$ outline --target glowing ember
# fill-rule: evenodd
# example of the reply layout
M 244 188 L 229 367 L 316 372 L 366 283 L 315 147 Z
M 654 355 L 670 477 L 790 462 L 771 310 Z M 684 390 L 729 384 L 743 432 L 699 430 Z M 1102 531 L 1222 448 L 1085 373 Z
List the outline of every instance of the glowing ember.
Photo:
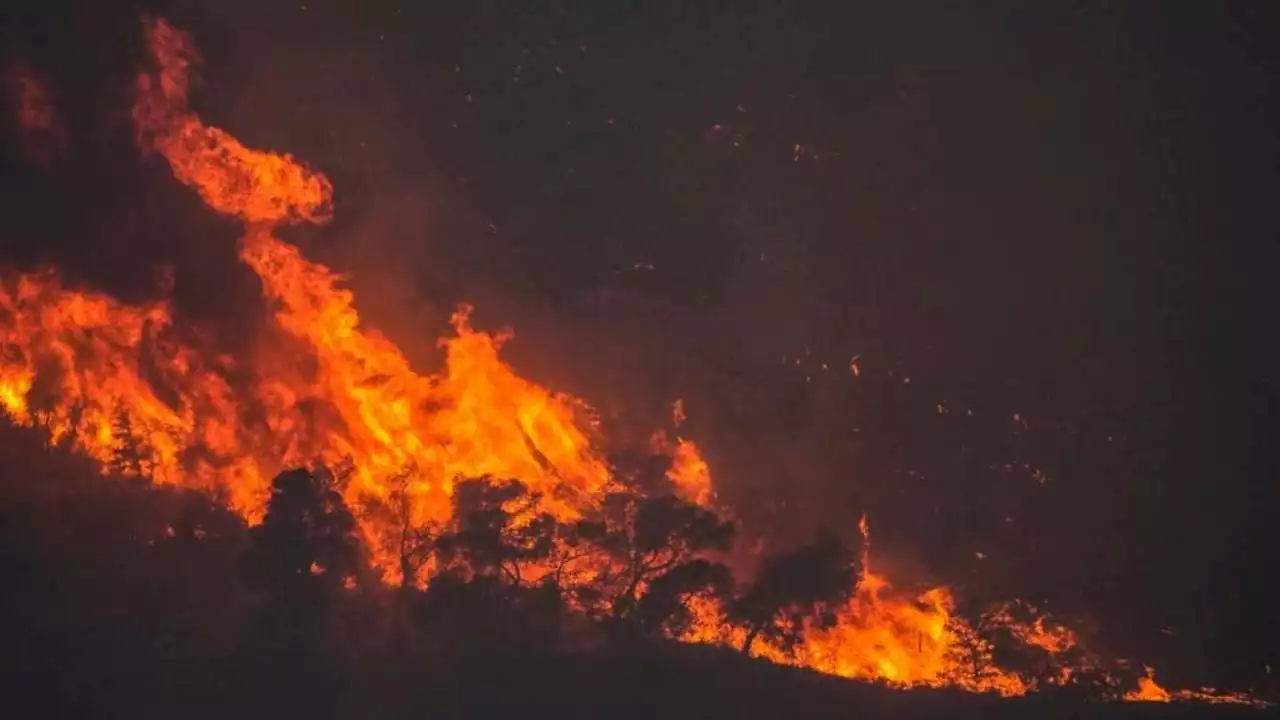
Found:
M 1025 607 L 1035 618 L 1028 622 L 1018 621 L 1013 614 L 1014 607 L 1024 607 L 1020 602 L 1003 604 L 984 615 L 983 621 L 986 625 L 1006 629 L 1022 644 L 1040 649 L 1052 655 L 1061 654 L 1079 646 L 1079 641 L 1074 631 L 1064 625 L 1051 625 L 1046 617 L 1036 615 L 1035 607 Z

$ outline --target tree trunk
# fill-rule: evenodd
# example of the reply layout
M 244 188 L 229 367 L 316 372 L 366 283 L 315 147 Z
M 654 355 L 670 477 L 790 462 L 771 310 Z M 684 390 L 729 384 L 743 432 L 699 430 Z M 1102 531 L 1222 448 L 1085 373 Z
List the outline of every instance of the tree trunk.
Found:
M 402 550 L 400 557 L 400 567 L 402 575 L 402 582 L 401 589 L 407 592 L 413 588 L 415 579 L 412 564 L 407 552 Z
M 635 603 L 635 594 L 642 577 L 642 572 L 638 569 L 633 573 L 633 577 L 625 591 L 615 600 L 613 616 L 617 619 L 621 619 L 630 609 Z
M 757 624 L 752 626 L 745 638 L 741 650 L 744 655 L 749 655 L 753 644 L 760 631 L 762 626 Z

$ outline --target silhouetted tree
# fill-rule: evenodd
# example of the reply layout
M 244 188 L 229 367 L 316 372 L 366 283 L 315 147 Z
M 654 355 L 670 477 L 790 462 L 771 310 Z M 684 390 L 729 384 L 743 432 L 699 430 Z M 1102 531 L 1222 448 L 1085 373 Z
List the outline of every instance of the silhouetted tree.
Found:
M 336 472 L 323 467 L 314 472 L 303 469 L 286 470 L 274 479 L 263 523 L 252 529 L 245 565 L 250 586 L 258 592 L 262 602 L 242 645 L 237 671 L 245 675 L 250 693 L 292 697 L 293 710 L 301 715 L 334 701 L 350 671 L 351 647 L 360 637 L 361 596 L 355 593 L 367 568 L 354 517 L 346 505 L 340 490 L 344 471 L 341 465 Z
M 78 401 L 69 408 L 67 423 L 67 430 L 65 434 L 59 441 L 58 446 L 65 449 L 74 447 L 79 439 L 80 427 L 85 411 L 85 405 L 82 401 Z
M 728 567 L 723 564 L 699 558 L 675 566 L 653 579 L 637 603 L 634 616 L 636 626 L 644 633 L 650 635 L 662 635 L 678 638 L 690 627 L 693 618 L 688 608 L 687 597 L 696 594 L 706 594 L 716 597 L 726 597 L 732 587 L 732 577 Z
M 609 561 L 600 573 L 601 599 L 611 605 L 611 616 L 617 620 L 632 620 L 639 626 L 651 628 L 662 624 L 678 604 L 671 599 L 687 591 L 716 585 L 728 573 L 722 566 L 699 557 L 707 552 L 727 550 L 732 542 L 734 524 L 721 520 L 715 513 L 670 495 L 648 498 L 627 492 L 615 492 L 605 497 L 601 519 L 584 521 L 577 526 L 580 536 L 603 551 Z M 642 597 L 656 588 L 659 593 L 648 604 L 642 614 L 638 612 Z
M 419 477 L 415 469 L 408 467 L 385 480 L 389 490 L 385 498 L 368 497 L 360 505 L 361 517 L 372 521 L 372 525 L 380 530 L 382 546 L 396 553 L 401 579 L 401 588 L 407 592 L 418 586 L 420 572 L 432 553 L 435 537 L 441 532 L 441 528 L 415 519 L 411 484 Z
M 263 522 L 253 529 L 249 558 L 250 576 L 262 587 L 287 594 L 332 586 L 344 586 L 358 579 L 362 569 L 360 541 L 356 534 L 356 523 L 337 486 L 338 475 L 326 470 L 312 472 L 305 469 L 284 471 L 273 480 L 270 499 Z
M 123 474 L 144 477 L 149 476 L 151 471 L 150 452 L 146 439 L 137 432 L 127 411 L 121 406 L 113 415 L 112 432 L 114 443 L 112 460 L 115 468 Z
M 755 580 L 731 605 L 729 611 L 730 620 L 744 626 L 747 631 L 741 650 L 749 654 L 755 640 L 762 635 L 791 648 L 802 638 L 805 628 L 816 624 L 820 626 L 834 622 L 833 610 L 849 598 L 854 589 L 857 578 L 856 555 L 849 550 L 838 535 L 824 532 L 812 543 L 775 557 L 765 560 Z
M 470 655 L 544 648 L 552 644 L 558 634 L 563 605 L 553 571 L 532 579 L 531 568 L 550 569 L 559 526 L 554 517 L 539 510 L 540 497 L 517 480 L 498 481 L 485 477 L 460 481 L 454 488 L 452 522 L 433 542 L 438 571 L 431 580 L 420 604 L 420 617 L 433 641 L 456 653 Z
M 46 446 L 51 450 L 54 446 L 53 434 L 55 413 L 62 396 L 62 375 L 60 366 L 46 363 L 38 368 L 26 397 L 29 409 L 38 426 L 46 431 Z
M 435 552 L 442 568 L 456 567 L 459 562 L 474 575 L 500 575 L 504 581 L 514 585 L 522 584 L 525 580 L 522 568 L 528 564 L 548 560 L 554 549 L 558 524 L 553 516 L 538 509 L 540 497 L 518 480 L 498 481 L 486 477 L 463 480 L 455 485 L 453 499 L 454 510 L 452 525 L 435 540 Z

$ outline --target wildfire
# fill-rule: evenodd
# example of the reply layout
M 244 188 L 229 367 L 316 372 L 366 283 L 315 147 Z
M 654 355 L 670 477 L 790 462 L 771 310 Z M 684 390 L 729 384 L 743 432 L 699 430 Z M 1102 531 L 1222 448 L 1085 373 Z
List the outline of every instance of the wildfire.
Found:
M 1220 692 L 1212 688 L 1202 688 L 1198 690 L 1187 689 L 1174 691 L 1169 691 L 1158 684 L 1155 679 L 1155 670 L 1147 666 L 1144 670 L 1144 676 L 1138 679 L 1137 688 L 1126 693 L 1123 697 L 1127 701 L 1167 703 L 1180 700 L 1185 701 L 1195 701 L 1213 704 L 1241 705 L 1259 708 L 1271 707 L 1270 705 L 1246 694 Z
M 804 666 L 826 673 L 849 678 L 880 681 L 899 687 L 925 686 L 930 687 L 955 686 L 978 692 L 994 692 L 1007 696 L 1022 695 L 1034 688 L 1034 683 L 1013 672 L 998 668 L 991 660 L 992 649 L 964 619 L 954 614 L 954 597 L 946 587 L 933 588 L 918 594 L 894 594 L 888 578 L 870 569 L 870 526 L 864 515 L 858 526 L 863 539 L 862 572 L 852 598 L 842 607 L 836 609 L 836 621 L 829 627 L 809 627 L 800 646 L 790 649 L 764 641 L 751 644 L 751 655 L 779 663 Z M 746 630 L 722 624 L 722 609 L 704 598 L 693 598 L 696 621 L 685 639 L 694 642 L 724 643 L 741 648 L 746 640 Z
M 222 129 L 206 126 L 187 104 L 198 56 L 186 35 L 159 19 L 146 25 L 153 66 L 138 76 L 133 114 L 141 147 L 165 157 L 177 179 L 197 192 L 211 209 L 246 223 L 238 256 L 261 279 L 264 297 L 273 309 L 276 333 L 248 359 L 219 354 L 195 329 L 179 327 L 167 301 L 132 307 L 105 295 L 66 288 L 51 271 L 6 278 L 0 287 L 0 406 L 15 422 L 46 427 L 51 442 L 75 448 L 110 469 L 217 492 L 251 523 L 260 517 L 270 478 L 283 467 L 319 461 L 353 468 L 345 490 L 351 506 L 401 496 L 415 525 L 447 519 L 455 477 L 521 478 L 536 494 L 543 510 L 569 520 L 598 503 L 612 479 L 609 466 L 593 447 L 590 409 L 581 401 L 522 378 L 498 356 L 511 332 L 488 333 L 471 328 L 467 306 L 452 316 L 453 334 L 440 340 L 444 367 L 435 374 L 418 373 L 392 341 L 361 323 L 352 291 L 341 287 L 339 276 L 272 234 L 278 224 L 329 222 L 333 212 L 330 180 L 288 155 L 250 149 Z M 952 686 L 1016 696 L 1032 690 L 1037 682 L 993 663 L 991 642 L 955 611 L 954 597 L 945 586 L 916 593 L 897 593 L 887 576 L 870 569 L 869 526 L 862 518 L 863 570 L 851 599 L 835 611 L 835 622 L 810 628 L 798 648 L 760 641 L 751 646 L 752 655 L 837 675 L 905 686 Z M 667 477 L 682 498 L 709 508 L 715 501 L 710 469 L 694 441 L 658 433 L 653 448 L 673 458 Z M 1006 607 L 985 619 L 1053 659 L 1079 645 L 1071 630 L 1047 624 L 1044 618 L 1018 623 Z M 744 646 L 745 631 L 725 625 L 716 602 L 694 596 L 687 601 L 695 620 L 683 640 Z M 360 520 L 376 562 L 390 582 L 411 582 L 372 516 Z M 1149 673 L 1125 699 L 1206 699 L 1211 692 L 1164 692 Z M 676 428 L 686 419 L 683 403 L 676 401 L 671 414 Z
M 247 512 L 258 504 L 251 499 L 265 488 L 265 475 L 252 460 L 237 459 L 249 440 L 237 417 L 237 400 L 223 373 L 233 367 L 230 358 L 216 356 L 206 365 L 203 353 L 177 340 L 167 303 L 133 308 L 104 295 L 63 289 L 55 273 L 43 272 L 0 283 L 0 340 L 6 349 L 0 361 L 0 403 L 16 422 L 45 426 L 52 443 L 71 445 L 107 466 L 121 465 L 123 470 L 147 475 L 161 483 L 180 483 L 228 490 L 232 506 Z
M 156 73 L 140 75 L 134 116 L 142 143 L 166 157 L 178 180 L 196 189 L 213 210 L 243 219 L 249 229 L 241 244 L 240 257 L 262 279 L 264 295 L 273 303 L 278 328 L 304 346 L 316 365 L 310 373 L 289 372 L 260 383 L 256 394 L 274 433 L 288 437 L 298 450 L 332 463 L 350 459 L 356 475 L 347 492 L 352 503 L 389 495 L 385 479 L 409 470 L 416 480 L 408 485 L 412 517 L 419 522 L 447 518 L 453 478 L 489 475 L 520 478 L 544 498 L 545 508 L 565 519 L 590 503 L 610 477 L 607 465 L 595 454 L 577 416 L 585 407 L 581 402 L 522 379 L 498 358 L 498 350 L 511 333 L 489 334 L 471 330 L 466 307 L 452 318 L 456 336 L 441 341 L 447 361 L 441 375 L 416 374 L 401 351 L 379 332 L 362 328 L 351 291 L 339 287 L 337 275 L 271 234 L 274 224 L 306 221 L 325 224 L 331 217 L 332 188 L 327 178 L 285 155 L 248 149 L 221 129 L 206 126 L 187 106 L 190 68 L 197 58 L 186 36 L 159 19 L 147 25 Z M 322 405 L 332 416 L 304 415 L 299 408 Z M 377 554 L 376 530 L 365 528 Z
M 713 497 L 709 467 L 696 444 L 685 439 L 677 439 L 672 458 L 672 466 L 668 473 L 668 477 L 673 483 L 681 496 L 697 505 L 708 506 L 711 502 Z
M 650 450 L 656 454 L 670 456 L 673 462 L 666 475 L 671 482 L 677 495 L 689 502 L 705 507 L 711 507 L 714 500 L 710 468 L 696 443 L 680 437 L 670 440 L 664 430 L 658 430 L 650 437 Z M 686 418 L 682 400 L 677 399 L 673 405 L 672 415 L 673 425 L 677 428 Z
M 146 31 L 155 71 L 138 75 L 136 100 L 132 111 L 142 148 L 153 148 L 167 159 L 178 181 L 195 189 L 210 208 L 223 214 L 239 217 L 250 223 L 309 222 L 324 223 L 332 218 L 332 187 L 328 179 L 287 155 L 249 149 L 223 130 L 207 126 L 187 107 L 193 67 L 199 58 L 188 37 L 162 20 L 147 21 Z

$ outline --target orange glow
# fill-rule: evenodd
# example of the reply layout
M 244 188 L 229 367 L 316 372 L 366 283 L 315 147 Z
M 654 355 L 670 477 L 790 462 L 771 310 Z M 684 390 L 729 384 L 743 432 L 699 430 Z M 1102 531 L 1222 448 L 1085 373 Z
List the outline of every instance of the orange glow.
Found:
M 1220 704 L 1241 705 L 1258 708 L 1270 707 L 1269 704 L 1242 693 L 1224 693 L 1211 688 L 1202 688 L 1198 690 L 1186 690 L 1168 691 L 1156 682 L 1154 669 L 1147 666 L 1144 670 L 1144 676 L 1138 679 L 1137 688 L 1126 693 L 1123 697 L 1126 701 L 1147 702 L 1197 701 L 1212 704 Z
M 105 466 L 130 474 L 145 474 L 161 483 L 179 483 L 208 488 L 216 485 L 229 490 L 232 506 L 250 515 L 265 487 L 264 474 L 253 460 L 239 460 L 243 448 L 251 446 L 239 421 L 233 392 L 222 374 L 231 364 L 225 357 L 204 362 L 205 355 L 176 340 L 167 303 L 136 307 L 124 305 L 105 295 L 63 289 L 56 275 L 47 271 L 0 282 L 0 340 L 7 350 L 0 359 L 0 404 L 16 422 L 45 426 L 53 443 L 69 443 Z M 125 430 L 132 435 L 126 448 Z
M 673 463 L 665 475 L 672 484 L 675 494 L 686 501 L 708 508 L 712 507 L 714 500 L 710 468 L 697 444 L 678 436 L 671 442 L 666 432 L 660 429 L 650 437 L 650 449 L 654 454 L 670 456 Z M 683 399 L 677 399 L 672 404 L 672 426 L 677 428 L 687 420 Z
M 1173 696 L 1155 681 L 1153 668 L 1147 667 L 1143 677 L 1139 678 L 1136 689 L 1128 692 L 1124 695 L 1125 699 L 1131 701 L 1158 702 L 1171 702 Z
M 836 623 L 830 628 L 810 627 L 799 647 L 790 650 L 757 640 L 752 646 L 752 655 L 783 664 L 793 664 L 844 677 L 879 681 L 899 687 L 932 687 L 953 686 L 980 692 L 994 692 L 1004 695 L 1023 695 L 1035 686 L 1032 681 L 995 666 L 991 659 L 992 649 L 964 619 L 954 614 L 954 601 L 950 591 L 942 586 L 914 594 L 894 594 L 889 579 L 870 570 L 869 526 L 864 515 L 858 526 L 864 539 L 861 577 L 850 601 L 837 611 Z M 719 608 L 702 598 L 693 600 L 697 621 L 685 640 L 724 643 L 741 648 L 746 632 L 741 628 L 724 626 Z
M 983 616 L 983 623 L 991 627 L 998 627 L 1006 629 L 1022 644 L 1040 649 L 1052 655 L 1060 654 L 1079 647 L 1080 643 L 1074 631 L 1065 626 L 1053 624 L 1045 617 L 1037 614 L 1037 609 L 1017 601 L 998 606 Z M 1015 619 L 1013 612 L 1015 607 L 1024 609 L 1034 617 L 1028 622 L 1021 622 Z
M 598 504 L 612 480 L 609 467 L 596 450 L 594 414 L 583 401 L 521 378 L 499 355 L 512 332 L 489 333 L 472 328 L 469 307 L 462 306 L 452 318 L 453 332 L 439 341 L 444 367 L 433 375 L 416 371 L 393 341 L 361 322 L 352 292 L 342 286 L 338 275 L 272 234 L 278 224 L 330 221 L 333 189 L 327 178 L 286 154 L 250 149 L 222 129 L 206 126 L 187 104 L 197 55 L 187 36 L 159 19 L 146 24 L 153 66 L 138 76 L 133 114 L 141 146 L 164 157 L 178 180 L 193 189 L 211 209 L 246 223 L 238 257 L 261 279 L 264 298 L 273 310 L 274 330 L 249 358 L 231 358 L 209 347 L 198 332 L 177 323 L 167 301 L 131 307 L 99 293 L 67 288 L 51 270 L 0 281 L 0 406 L 17 423 L 47 427 L 51 442 L 73 447 L 111 471 L 218 492 L 250 523 L 260 519 L 270 477 L 285 467 L 320 462 L 352 468 L 344 493 L 353 509 L 397 496 L 408 500 L 408 521 L 417 526 L 448 519 L 454 480 L 485 475 L 523 480 L 539 497 L 540 509 L 567 520 Z M 898 593 L 887 576 L 871 569 L 866 517 L 858 524 L 864 540 L 863 570 L 851 599 L 837 611 L 834 626 L 810 629 L 800 647 L 789 650 L 761 640 L 752 645 L 753 655 L 845 677 L 879 681 L 896 686 L 946 686 L 1018 696 L 1036 687 L 1035 681 L 994 664 L 991 645 L 957 612 L 948 587 Z M 716 502 L 711 471 L 697 444 L 679 436 L 671 443 L 661 431 L 653 436 L 654 449 L 673 458 L 668 478 L 683 499 L 709 508 Z M 1074 634 L 1041 618 L 1021 623 L 1005 608 L 986 618 L 1028 646 L 1054 657 L 1079 645 Z M 705 598 L 688 599 L 696 621 L 683 640 L 741 646 L 745 631 L 724 624 L 720 607 Z M 374 514 L 359 514 L 374 560 L 390 583 L 419 580 L 401 577 L 401 562 Z M 1170 699 L 1149 673 L 1126 700 Z M 671 408 L 676 428 L 687 420 L 679 400 Z M 1174 699 L 1205 699 L 1204 692 L 1179 691 Z
M 177 179 L 198 191 L 207 205 L 215 211 L 244 219 L 247 223 L 310 222 L 326 223 L 332 216 L 330 180 L 287 155 L 251 150 L 222 129 L 206 126 L 187 106 L 193 66 L 200 60 L 188 37 L 162 20 L 147 21 L 146 31 L 155 69 L 138 75 L 136 100 L 133 111 L 140 145 L 160 152 L 169 162 Z
M 709 508 L 713 498 L 710 470 L 699 449 L 694 442 L 678 438 L 674 447 L 672 466 L 667 474 L 676 489 L 676 494 L 688 501 Z
M 339 277 L 271 234 L 274 223 L 306 221 L 325 224 L 331 217 L 332 188 L 327 178 L 286 155 L 249 149 L 220 129 L 208 127 L 186 107 L 191 65 L 198 59 L 186 36 L 161 20 L 147 25 L 157 71 L 140 75 L 134 115 L 141 139 L 167 159 L 177 179 L 194 188 L 214 211 L 244 219 L 248 228 L 239 257 L 262 278 L 264 294 L 275 308 L 276 325 L 315 361 L 312 372 L 278 374 L 255 389 L 256 401 L 266 410 L 267 424 L 277 436 L 285 436 L 295 462 L 318 458 L 333 464 L 349 459 L 356 472 L 346 494 L 352 505 L 389 496 L 386 479 L 410 469 L 414 479 L 407 487 L 414 524 L 446 518 L 454 478 L 488 475 L 519 478 L 543 496 L 543 505 L 563 520 L 591 503 L 609 477 L 607 466 L 592 450 L 582 419 L 585 404 L 520 378 L 497 355 L 510 332 L 493 335 L 472 330 L 465 306 L 453 318 L 455 336 L 444 339 L 445 369 L 441 375 L 417 374 L 397 347 L 380 333 L 362 326 L 351 292 L 339 286 Z M 397 565 L 376 543 L 379 533 L 368 527 L 365 532 L 384 568 Z M 325 413 L 304 414 L 302 407 L 324 407 Z

